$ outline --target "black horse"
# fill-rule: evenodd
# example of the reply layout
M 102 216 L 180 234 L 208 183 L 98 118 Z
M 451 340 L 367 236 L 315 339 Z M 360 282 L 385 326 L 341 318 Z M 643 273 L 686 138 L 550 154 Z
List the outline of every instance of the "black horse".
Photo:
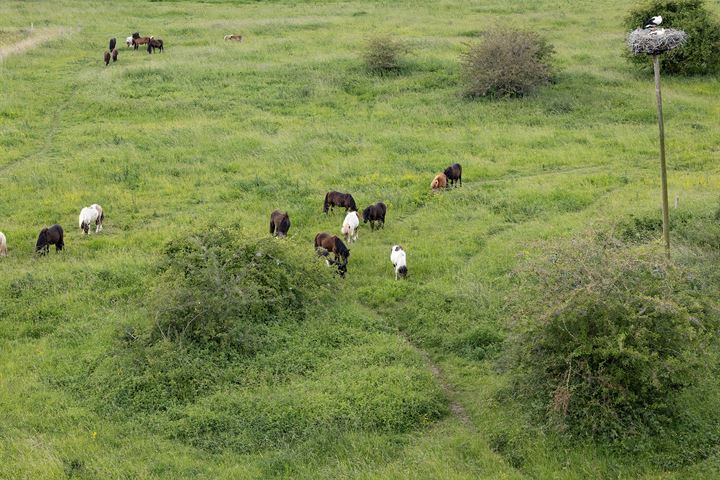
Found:
M 324 203 L 323 212 L 326 213 L 331 210 L 336 206 L 345 208 L 347 213 L 348 210 L 353 211 L 357 211 L 357 207 L 354 199 L 351 194 L 334 191 L 326 193 Z
M 318 233 L 315 238 L 315 245 L 316 251 L 320 256 L 328 257 L 330 252 L 334 253 L 335 259 L 326 258 L 327 265 L 337 265 L 340 276 L 343 277 L 347 271 L 347 267 L 348 259 L 350 255 L 350 251 L 341 240 L 342 239 L 328 233 Z
M 448 180 L 450 185 L 454 185 L 458 180 L 461 187 L 462 185 L 462 168 L 460 164 L 456 163 L 444 169 L 444 173 Z
M 371 230 L 373 230 L 380 227 L 384 228 L 385 218 L 387 208 L 385 204 L 381 202 L 369 206 L 363 210 L 363 223 L 367 223 L 370 222 Z
M 147 49 L 148 53 L 152 53 L 156 50 L 154 49 L 159 49 L 162 54 L 164 48 L 162 39 L 155 39 L 152 35 L 147 43 Z
M 286 212 L 276 210 L 271 213 L 270 222 L 270 233 L 277 236 L 281 238 L 286 236 L 288 231 L 291 226 L 289 216 Z
M 105 65 L 108 66 L 110 62 L 111 57 L 111 53 L 109 51 L 105 51 L 104 53 L 104 57 L 103 57 Z
M 62 228 L 59 224 L 55 224 L 48 228 L 43 228 L 39 234 L 36 244 L 36 251 L 41 255 L 48 254 L 50 245 L 54 244 L 56 248 L 56 252 L 62 250 L 64 246 L 64 233 Z

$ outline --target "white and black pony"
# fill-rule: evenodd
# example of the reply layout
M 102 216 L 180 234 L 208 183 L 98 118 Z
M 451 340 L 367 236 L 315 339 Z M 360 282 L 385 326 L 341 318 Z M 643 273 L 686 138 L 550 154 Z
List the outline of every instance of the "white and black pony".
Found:
M 96 228 L 95 232 L 98 233 L 102 230 L 102 226 L 104 218 L 104 213 L 102 208 L 99 204 L 94 204 L 89 207 L 84 207 L 81 211 L 79 217 L 79 228 L 87 235 L 89 232 L 90 224 L 95 221 Z
M 396 280 L 406 277 L 408 272 L 407 268 L 406 259 L 406 253 L 400 245 L 394 245 L 391 249 L 390 259 L 393 265 L 395 270 Z

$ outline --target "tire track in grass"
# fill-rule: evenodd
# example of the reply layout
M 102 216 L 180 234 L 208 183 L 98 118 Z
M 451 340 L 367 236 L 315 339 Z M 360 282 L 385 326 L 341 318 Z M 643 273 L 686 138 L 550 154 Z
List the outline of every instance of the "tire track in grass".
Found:
M 412 342 L 405 332 L 399 330 L 399 336 L 420 356 L 436 382 L 439 384 L 449 402 L 450 411 L 465 427 L 471 430 L 475 430 L 474 426 L 469 415 L 463 405 L 457 399 L 457 393 L 453 385 L 447 379 L 439 365 L 430 357 L 429 353 Z

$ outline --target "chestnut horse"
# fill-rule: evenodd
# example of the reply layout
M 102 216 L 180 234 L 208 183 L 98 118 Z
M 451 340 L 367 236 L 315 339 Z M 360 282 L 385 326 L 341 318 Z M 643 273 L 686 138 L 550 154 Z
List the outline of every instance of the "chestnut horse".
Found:
M 289 215 L 285 212 L 276 210 L 271 213 L 270 220 L 270 233 L 277 236 L 281 238 L 286 236 L 291 224 L 290 223 Z
M 139 32 L 134 32 L 132 35 L 132 43 L 134 50 L 138 49 L 139 45 L 143 45 L 149 43 L 150 39 L 150 37 L 140 37 Z
M 354 211 L 358 210 L 355 202 L 351 194 L 347 193 L 343 193 L 335 191 L 327 192 L 326 194 L 324 202 L 323 212 L 328 214 L 328 210 L 332 211 L 335 206 L 343 207 L 347 210 Z
M 439 173 L 441 174 L 436 175 L 431 184 L 431 185 L 432 190 L 436 190 L 447 187 L 447 178 L 445 174 L 443 173 Z
M 316 235 L 314 243 L 318 254 L 327 257 L 330 251 L 334 254 L 335 258 L 334 260 L 326 259 L 327 264 L 330 265 L 334 264 L 338 266 L 338 271 L 341 276 L 344 276 L 347 271 L 347 267 L 348 259 L 350 255 L 350 251 L 338 237 L 327 233 L 320 233 Z
M 62 228 L 59 224 L 55 224 L 48 228 L 43 228 L 39 234 L 36 244 L 36 251 L 41 255 L 46 255 L 49 251 L 49 246 L 53 243 L 56 247 L 56 252 L 62 250 L 64 246 L 64 233 Z

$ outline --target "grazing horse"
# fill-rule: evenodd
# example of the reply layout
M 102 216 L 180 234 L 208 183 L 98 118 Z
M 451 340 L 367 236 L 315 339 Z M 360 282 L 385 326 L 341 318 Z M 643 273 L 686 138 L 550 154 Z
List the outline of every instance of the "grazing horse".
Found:
M 335 257 L 334 261 L 326 258 L 327 265 L 337 265 L 339 274 L 344 277 L 347 270 L 348 259 L 350 255 L 350 251 L 339 238 L 328 233 L 318 233 L 315 238 L 315 246 L 318 254 L 327 257 L 331 251 Z
M 109 51 L 105 51 L 104 54 L 104 62 L 106 66 L 108 66 L 111 58 L 111 54 Z
M 371 230 L 373 230 L 380 227 L 384 228 L 385 218 L 387 208 L 385 204 L 381 202 L 376 203 L 376 204 L 369 206 L 363 210 L 363 223 L 366 223 L 370 222 Z
M 344 236 L 346 242 L 352 242 L 357 241 L 358 237 L 359 217 L 357 211 L 350 211 L 346 216 L 344 220 L 342 225 L 341 232 Z
M 143 45 L 148 43 L 150 41 L 150 37 L 140 37 L 139 32 L 134 32 L 132 35 L 132 43 L 134 50 L 138 49 L 139 45 Z
M 64 246 L 64 233 L 62 228 L 59 224 L 55 224 L 48 228 L 43 228 L 39 234 L 36 244 L 36 251 L 41 255 L 46 255 L 49 251 L 49 246 L 53 244 L 56 246 L 56 252 L 62 250 Z
M 114 37 L 112 37 L 109 42 L 109 46 L 108 50 L 111 51 L 115 49 L 116 43 L 116 38 Z
M 451 185 L 455 185 L 458 180 L 461 187 L 462 185 L 462 168 L 460 164 L 456 163 L 444 169 L 444 174 L 449 181 Z
M 238 41 L 238 42 L 242 41 L 242 35 L 225 35 L 224 38 L 225 41 L 231 40 L 234 41 Z
M 7 240 L 5 235 L 1 232 L 0 233 L 0 257 L 4 257 L 7 256 Z
M 102 225 L 104 218 L 104 213 L 102 208 L 99 204 L 94 204 L 89 207 L 84 207 L 81 211 L 79 217 L 79 228 L 87 235 L 89 231 L 90 224 L 94 221 L 96 225 L 96 233 L 99 233 L 102 229 Z
M 162 54 L 163 50 L 163 43 L 162 39 L 156 39 L 152 36 L 151 36 L 147 44 L 147 49 L 148 53 L 153 53 L 155 49 L 159 49 Z
M 118 55 L 118 51 L 117 49 L 113 49 L 111 53 L 112 57 L 112 61 L 115 62 L 117 61 Z
M 343 193 L 335 191 L 331 191 L 326 193 L 323 210 L 324 213 L 328 213 L 328 210 L 333 210 L 335 206 L 344 207 L 348 211 L 357 211 L 357 206 L 351 194 L 347 193 Z
M 271 213 L 270 220 L 270 233 L 279 237 L 280 238 L 287 236 L 287 233 L 291 225 L 290 221 L 289 216 L 286 212 L 276 210 Z
M 390 259 L 395 269 L 396 279 L 407 277 L 406 253 L 400 245 L 394 245 L 391 249 Z
M 435 177 L 431 183 L 431 189 L 434 190 L 438 190 L 442 188 L 446 188 L 447 184 L 447 178 L 445 174 L 441 173 L 435 176 Z
M 125 42 L 127 47 L 129 47 L 133 45 L 133 37 L 131 36 L 127 37 Z

